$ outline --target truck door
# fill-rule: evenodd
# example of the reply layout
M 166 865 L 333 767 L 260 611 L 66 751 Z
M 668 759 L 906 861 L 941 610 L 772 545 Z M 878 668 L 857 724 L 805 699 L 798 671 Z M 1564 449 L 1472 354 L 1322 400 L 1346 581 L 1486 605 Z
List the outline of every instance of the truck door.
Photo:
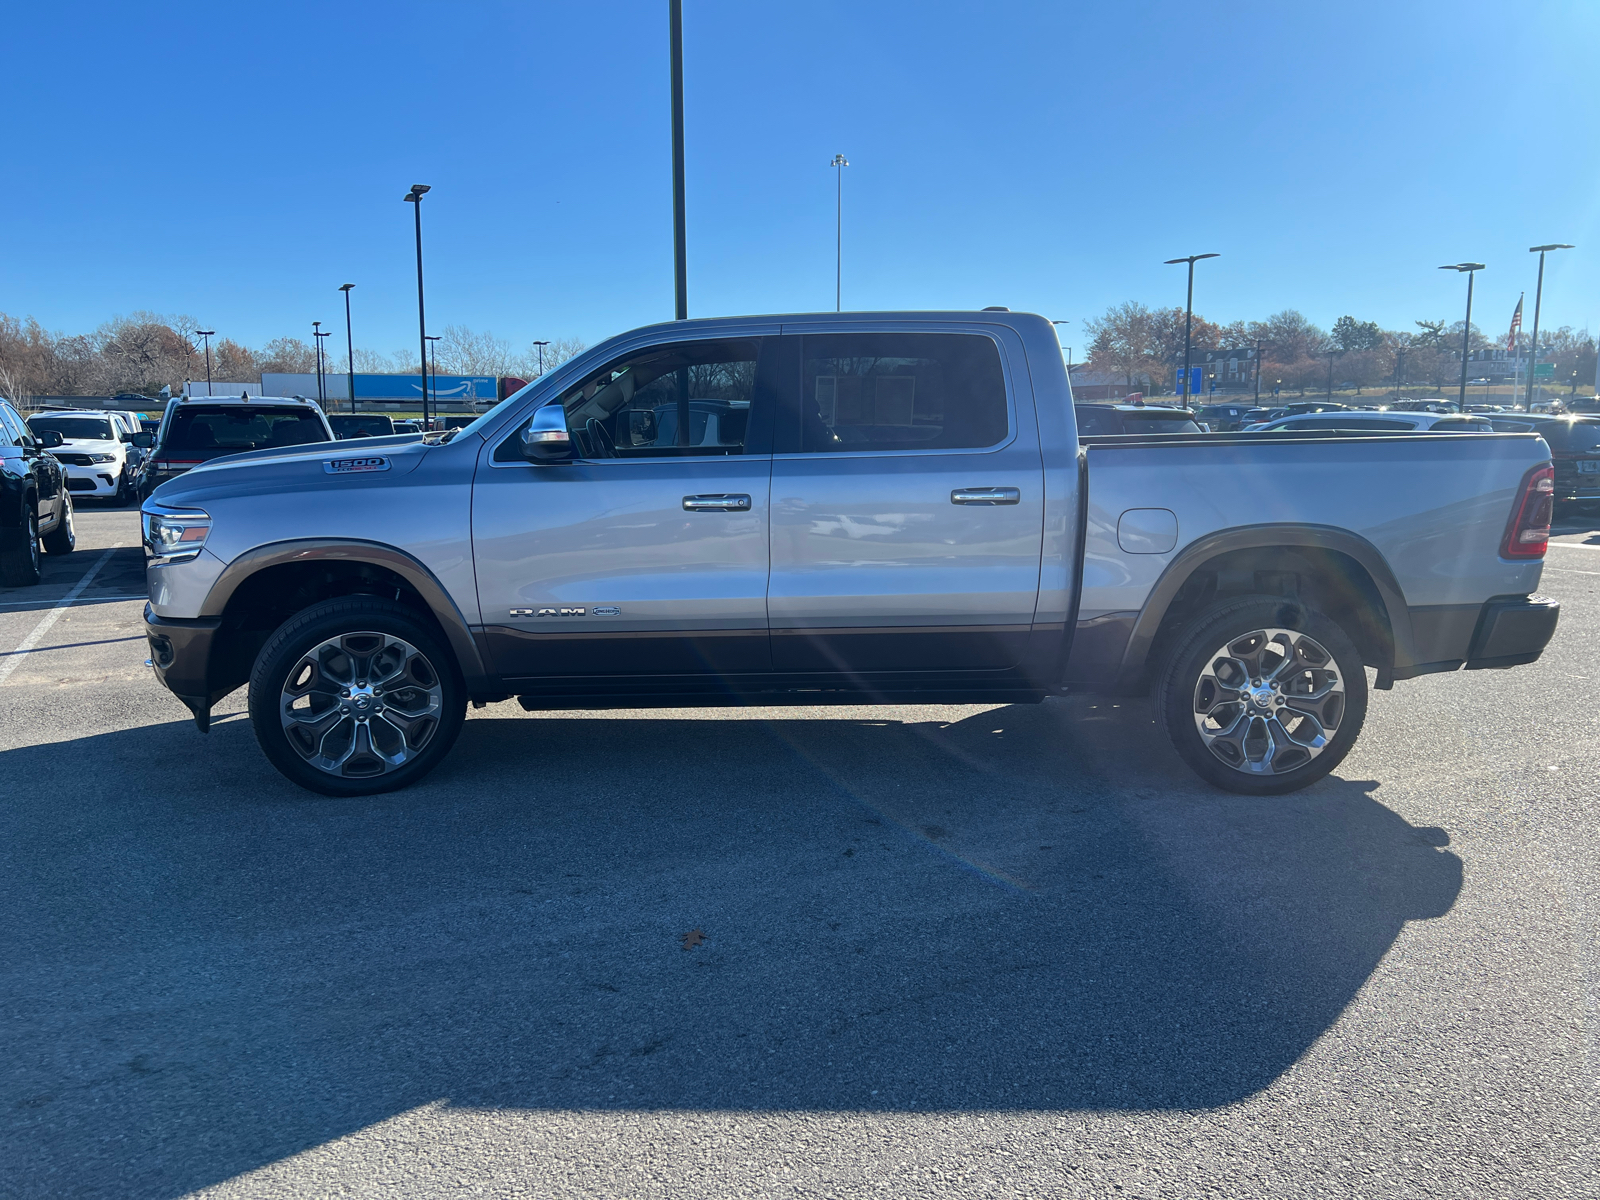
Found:
M 578 453 L 575 461 L 534 465 L 522 458 L 519 425 L 490 450 L 475 479 L 473 503 L 474 558 L 485 639 L 494 670 L 509 681 L 634 676 L 735 674 L 771 670 L 766 611 L 773 391 L 763 375 L 763 347 L 778 339 L 747 336 L 659 344 L 626 353 L 570 388 L 560 399 Z
M 798 398 L 780 428 L 772 485 L 772 570 L 768 598 L 775 669 L 857 676 L 885 672 L 995 671 L 1015 666 L 1024 654 L 1039 592 L 1043 518 L 1043 464 L 1019 344 L 1009 367 L 1002 343 L 985 332 L 836 332 L 784 336 L 797 365 Z

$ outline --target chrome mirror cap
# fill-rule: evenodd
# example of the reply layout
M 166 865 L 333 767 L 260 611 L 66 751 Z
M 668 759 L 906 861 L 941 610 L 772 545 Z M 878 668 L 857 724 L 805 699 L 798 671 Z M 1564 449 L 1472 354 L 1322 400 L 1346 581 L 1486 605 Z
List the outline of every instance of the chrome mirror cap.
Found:
M 524 457 L 531 461 L 550 461 L 568 458 L 572 455 L 572 442 L 567 427 L 565 410 L 560 403 L 550 403 L 537 410 L 532 419 L 523 431 L 521 440 Z

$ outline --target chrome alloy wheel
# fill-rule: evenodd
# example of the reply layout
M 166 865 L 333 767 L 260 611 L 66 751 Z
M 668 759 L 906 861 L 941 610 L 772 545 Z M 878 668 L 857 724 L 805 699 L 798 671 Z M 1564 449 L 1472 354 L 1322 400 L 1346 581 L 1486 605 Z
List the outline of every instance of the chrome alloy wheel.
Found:
M 379 632 L 353 632 L 322 642 L 303 655 L 287 675 L 280 697 L 280 716 L 288 743 L 309 765 L 336 777 L 371 777 L 395 770 L 418 756 L 440 725 L 444 691 L 438 672 L 423 654 L 405 640 Z
M 1333 739 L 1345 707 L 1345 685 L 1334 657 L 1317 641 L 1303 633 L 1279 627 L 1256 630 L 1228 642 L 1211 655 L 1195 686 L 1193 714 L 1201 739 L 1216 758 L 1232 768 L 1252 775 L 1278 775 L 1300 768 L 1323 752 Z

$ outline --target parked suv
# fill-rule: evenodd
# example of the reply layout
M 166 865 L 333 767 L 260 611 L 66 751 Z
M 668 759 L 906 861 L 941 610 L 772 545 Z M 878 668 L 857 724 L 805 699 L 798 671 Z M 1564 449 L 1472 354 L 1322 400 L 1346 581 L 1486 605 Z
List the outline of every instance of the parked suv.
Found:
M 1554 467 L 1554 498 L 1559 506 L 1590 507 L 1600 500 L 1600 415 L 1575 415 L 1550 418 L 1534 414 L 1507 414 L 1488 417 L 1495 430 L 1503 432 L 1531 432 L 1539 434 L 1551 448 Z
M 336 438 L 343 439 L 390 436 L 397 432 L 393 419 L 386 414 L 372 413 L 373 414 L 332 415 L 327 418 Z
M 35 434 L 54 433 L 62 438 L 62 444 L 51 452 L 65 469 L 67 490 L 82 497 L 111 499 L 122 505 L 135 498 L 135 470 L 129 453 L 132 436 L 124 426 L 121 418 L 106 411 L 66 410 L 37 413 L 28 418 L 28 425 Z
M 1113 404 L 1078 404 L 1075 409 L 1079 433 L 1084 436 L 1109 435 L 1145 435 L 1165 433 L 1199 433 L 1203 431 L 1193 412 L 1185 408 L 1153 405 Z
M 245 395 L 238 397 L 187 397 L 170 401 L 154 440 L 150 460 L 142 485 L 142 494 L 147 497 L 161 484 L 201 464 L 220 457 L 262 450 L 279 450 L 335 440 L 335 435 L 322 409 L 313 401 L 297 397 L 261 399 Z
M 61 464 L 48 452 L 62 444 L 61 435 L 52 431 L 34 432 L 10 404 L 0 400 L 0 585 L 11 587 L 33 585 L 40 581 L 40 545 L 53 554 L 69 554 L 75 546 L 73 508 Z

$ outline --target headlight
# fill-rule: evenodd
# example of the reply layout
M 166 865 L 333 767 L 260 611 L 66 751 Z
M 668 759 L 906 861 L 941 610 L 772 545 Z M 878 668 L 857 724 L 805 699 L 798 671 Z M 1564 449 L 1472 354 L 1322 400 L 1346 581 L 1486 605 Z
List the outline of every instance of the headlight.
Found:
M 211 520 L 208 514 L 198 509 L 176 510 L 153 508 L 142 510 L 144 544 L 156 563 L 161 564 L 186 561 L 198 556 L 210 531 Z
M 92 462 L 97 463 L 106 463 L 114 461 L 116 456 L 110 454 L 96 453 L 89 455 Z

